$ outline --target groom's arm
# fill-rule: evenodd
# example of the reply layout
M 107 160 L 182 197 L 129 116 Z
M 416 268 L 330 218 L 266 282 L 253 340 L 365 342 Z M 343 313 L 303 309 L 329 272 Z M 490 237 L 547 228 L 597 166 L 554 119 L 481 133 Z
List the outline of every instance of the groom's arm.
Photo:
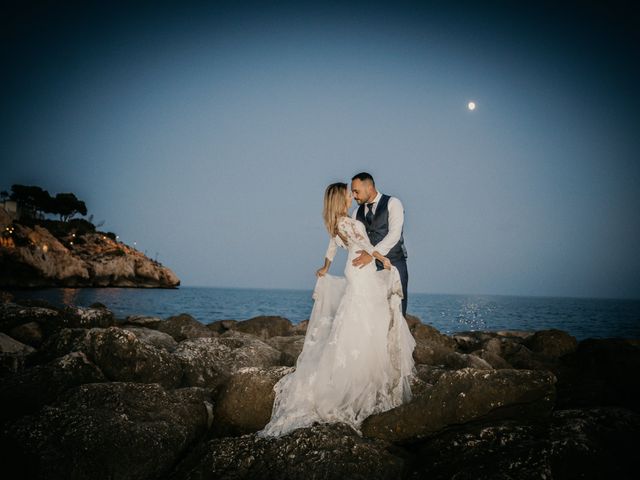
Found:
M 395 197 L 390 197 L 388 204 L 388 215 L 389 229 L 387 234 L 379 243 L 374 246 L 377 251 L 386 256 L 389 251 L 397 244 L 401 237 L 404 220 L 404 209 L 400 200 Z

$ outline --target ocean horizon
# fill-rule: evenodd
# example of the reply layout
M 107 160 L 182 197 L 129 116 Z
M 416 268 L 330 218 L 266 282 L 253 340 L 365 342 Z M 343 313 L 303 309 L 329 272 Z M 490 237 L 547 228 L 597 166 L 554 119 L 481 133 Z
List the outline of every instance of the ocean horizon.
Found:
M 503 330 L 535 331 L 554 328 L 566 331 L 580 340 L 588 338 L 640 338 L 640 299 L 503 295 L 499 294 L 465 294 L 415 293 L 409 292 L 408 313 L 446 334 L 472 330 L 498 331 Z M 87 307 L 96 301 L 106 305 L 119 320 L 131 315 L 147 315 L 165 318 L 185 312 L 204 324 L 220 320 L 244 320 L 262 315 L 286 317 L 294 324 L 309 318 L 313 305 L 312 290 L 301 289 L 246 288 L 226 287 L 182 286 L 176 289 L 112 288 L 72 288 L 6 289 L 16 300 L 41 299 L 60 307 L 74 305 Z

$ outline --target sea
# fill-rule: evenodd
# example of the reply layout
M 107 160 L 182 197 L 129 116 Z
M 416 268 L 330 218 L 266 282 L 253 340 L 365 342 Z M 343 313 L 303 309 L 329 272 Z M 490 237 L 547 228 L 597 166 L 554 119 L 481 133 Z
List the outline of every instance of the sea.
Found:
M 504 296 L 500 295 L 466 295 L 409 293 L 408 313 L 420 318 L 422 322 L 433 326 L 443 333 L 450 334 L 463 331 L 487 330 L 492 331 L 508 330 L 531 331 L 556 328 L 566 331 L 578 339 L 619 337 L 640 339 L 640 300 L 624 299 Z M 185 286 L 175 289 L 113 288 L 57 288 L 8 290 L 17 299 L 45 300 L 60 307 L 73 305 L 86 307 L 96 302 L 106 305 L 119 320 L 131 315 L 145 315 L 163 318 L 183 313 L 187 313 L 204 324 L 226 319 L 243 320 L 262 315 L 282 316 L 295 323 L 309 318 L 313 304 L 312 291 L 306 290 L 218 288 Z

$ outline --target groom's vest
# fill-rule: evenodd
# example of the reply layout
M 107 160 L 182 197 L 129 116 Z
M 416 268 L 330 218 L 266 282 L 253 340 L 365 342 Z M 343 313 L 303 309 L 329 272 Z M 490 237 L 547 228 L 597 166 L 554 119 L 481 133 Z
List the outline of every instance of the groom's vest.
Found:
M 374 246 L 378 243 L 388 234 L 389 226 L 388 216 L 389 218 L 388 206 L 389 196 L 383 194 L 376 208 L 371 225 L 366 222 L 365 215 L 366 204 L 363 204 L 358 208 L 356 218 L 363 223 L 370 241 Z M 386 256 L 392 262 L 406 258 L 407 254 L 402 233 L 400 239 L 390 250 Z

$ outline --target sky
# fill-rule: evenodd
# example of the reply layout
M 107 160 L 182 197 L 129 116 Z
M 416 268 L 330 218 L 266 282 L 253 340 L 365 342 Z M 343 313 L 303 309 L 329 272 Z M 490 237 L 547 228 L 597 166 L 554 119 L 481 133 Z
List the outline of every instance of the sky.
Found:
M 603 2 L 140 2 L 133 7 L 115 2 L 9 2 L 2 15 L 0 102 L 0 189 L 9 190 L 12 184 L 38 185 L 52 193 L 72 192 L 85 202 L 94 222 L 173 270 L 185 286 L 312 289 L 329 240 L 321 216 L 324 187 L 365 170 L 373 175 L 381 192 L 399 197 L 404 206 L 410 292 L 624 298 L 640 298 L 640 119 L 639 18 L 627 0 Z M 344 251 L 329 272 L 341 276 L 345 261 Z

